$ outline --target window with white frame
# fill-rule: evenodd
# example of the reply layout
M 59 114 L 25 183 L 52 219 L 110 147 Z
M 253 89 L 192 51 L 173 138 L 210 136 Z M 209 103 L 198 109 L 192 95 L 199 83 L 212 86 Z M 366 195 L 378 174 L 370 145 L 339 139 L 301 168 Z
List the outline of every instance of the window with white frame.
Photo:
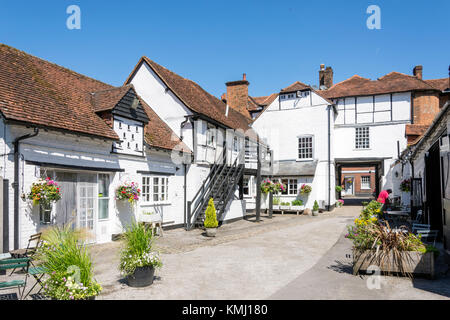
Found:
M 207 128 L 206 135 L 206 142 L 207 146 L 214 147 L 215 141 L 215 128 L 213 127 L 208 126 Z
M 142 198 L 144 202 L 159 203 L 164 203 L 169 201 L 168 189 L 169 181 L 169 177 L 165 176 L 155 176 L 153 175 L 149 176 L 145 175 L 147 176 L 142 176 Z
M 108 174 L 99 174 L 98 177 L 98 219 L 101 220 L 108 219 L 109 217 L 109 195 L 110 175 Z
M 370 177 L 371 176 L 361 176 L 361 189 L 369 189 L 371 188 Z
M 370 147 L 370 142 L 369 127 L 359 127 L 355 128 L 355 148 L 358 149 L 369 149 Z
M 246 196 L 250 196 L 250 177 L 244 177 L 243 182 L 243 195 Z
M 299 137 L 298 138 L 298 159 L 313 159 L 313 136 L 301 136 Z
M 236 135 L 233 139 L 233 151 L 238 152 L 239 146 L 238 136 L 237 138 Z
M 285 195 L 297 195 L 298 191 L 298 180 L 296 179 L 281 179 L 281 183 L 285 186 L 285 191 L 280 192 Z

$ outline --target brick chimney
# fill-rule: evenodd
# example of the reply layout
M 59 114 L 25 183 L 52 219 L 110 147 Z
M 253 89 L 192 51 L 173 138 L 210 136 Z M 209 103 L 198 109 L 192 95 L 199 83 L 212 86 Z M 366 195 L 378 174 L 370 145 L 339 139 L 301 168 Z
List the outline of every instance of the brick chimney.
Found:
M 326 69 L 324 64 L 322 64 L 320 65 L 319 76 L 319 89 L 329 89 L 332 85 L 333 87 L 333 69 L 330 67 L 326 67 Z
M 248 89 L 249 83 L 246 79 L 246 73 L 243 74 L 243 79 L 241 80 L 229 82 L 226 83 L 227 91 L 226 95 L 226 99 L 228 106 L 248 117 L 249 117 L 249 113 L 247 109 L 248 103 Z
M 417 77 L 417 78 L 422 80 L 422 73 L 423 69 L 422 65 L 418 65 L 414 67 L 413 71 L 413 75 Z

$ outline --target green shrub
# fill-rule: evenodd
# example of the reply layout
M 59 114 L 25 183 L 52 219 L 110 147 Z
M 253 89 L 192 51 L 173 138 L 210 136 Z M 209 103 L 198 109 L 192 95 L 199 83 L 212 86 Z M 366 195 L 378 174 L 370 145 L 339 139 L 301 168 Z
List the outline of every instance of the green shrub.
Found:
M 284 206 L 288 206 L 291 204 L 288 202 L 281 202 L 281 205 Z
M 47 277 L 44 282 L 44 293 L 49 297 L 60 300 L 76 300 L 98 295 L 103 288 L 94 279 L 92 263 L 90 255 L 87 246 L 80 240 L 84 238 L 84 233 L 79 230 L 75 231 L 71 229 L 70 224 L 62 227 L 54 227 L 46 230 L 42 237 L 43 244 L 37 251 L 33 259 L 37 261 L 44 270 Z
M 215 206 L 214 203 L 213 198 L 210 198 L 209 203 L 208 201 L 208 206 L 205 212 L 205 216 L 204 227 L 207 228 L 214 228 L 218 227 L 218 223 L 217 219 Z
M 153 249 L 153 237 L 152 230 L 144 225 L 133 221 L 129 227 L 125 230 L 124 237 L 125 241 L 120 256 L 120 263 L 119 268 L 123 275 L 129 275 L 133 273 L 137 267 L 141 267 L 152 266 L 156 268 L 163 266 L 158 253 L 158 252 Z
M 341 192 L 343 190 L 342 186 L 336 186 L 335 188 L 336 192 Z
M 290 203 L 294 206 L 301 206 L 303 205 L 303 201 L 298 199 L 293 201 Z
M 319 206 L 317 200 L 315 200 L 313 207 L 313 211 L 318 211 L 319 210 Z
M 280 198 L 278 197 L 274 197 L 273 200 L 273 205 L 279 205 L 280 203 Z

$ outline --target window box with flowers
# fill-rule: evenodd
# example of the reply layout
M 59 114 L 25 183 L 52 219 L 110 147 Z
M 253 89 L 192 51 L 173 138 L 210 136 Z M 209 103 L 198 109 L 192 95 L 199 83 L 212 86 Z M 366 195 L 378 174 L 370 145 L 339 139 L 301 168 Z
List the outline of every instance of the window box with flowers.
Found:
M 61 199 L 61 194 L 60 189 L 57 183 L 53 180 L 48 177 L 45 180 L 41 179 L 36 182 L 32 184 L 31 189 L 27 196 L 28 200 L 32 200 L 34 206 L 39 205 L 40 221 L 41 224 L 50 224 L 52 219 L 51 217 L 52 207 L 53 203 L 54 203 Z
M 141 191 L 139 188 L 137 183 L 133 182 L 129 183 L 130 182 L 126 182 L 118 187 L 116 190 L 116 195 L 115 199 L 121 201 L 128 201 L 131 206 L 134 206 L 139 199 L 140 195 L 141 195 Z

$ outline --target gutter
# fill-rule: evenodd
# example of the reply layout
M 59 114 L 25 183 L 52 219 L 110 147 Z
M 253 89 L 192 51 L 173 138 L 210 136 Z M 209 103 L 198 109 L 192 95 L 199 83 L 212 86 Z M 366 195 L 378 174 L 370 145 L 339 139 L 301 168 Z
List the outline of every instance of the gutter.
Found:
M 31 138 L 37 136 L 39 132 L 39 128 L 34 127 L 34 133 L 29 134 L 21 136 L 17 138 L 13 141 L 14 153 L 14 180 L 13 184 L 14 192 L 14 250 L 19 249 L 19 190 L 19 156 L 20 154 L 19 149 L 19 145 L 20 141 Z

